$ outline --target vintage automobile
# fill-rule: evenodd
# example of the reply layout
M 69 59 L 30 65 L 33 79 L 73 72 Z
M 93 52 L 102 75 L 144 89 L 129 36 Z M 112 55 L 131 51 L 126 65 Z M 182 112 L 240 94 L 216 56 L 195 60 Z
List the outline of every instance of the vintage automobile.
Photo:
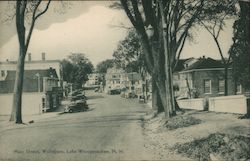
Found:
M 121 93 L 121 90 L 119 89 L 112 89 L 108 91 L 108 94 L 113 95 L 117 95 Z
M 98 92 L 99 90 L 99 88 L 96 88 L 95 87 L 94 92 Z
M 71 97 L 69 97 L 71 101 L 82 100 L 87 100 L 87 97 L 83 94 L 79 94 Z
M 73 101 L 67 105 L 65 107 L 64 111 L 66 112 L 73 113 L 71 112 L 76 112 L 87 111 L 89 108 L 87 104 L 87 101 L 83 99 L 78 100 L 74 101 Z
M 138 97 L 135 93 L 134 91 L 126 91 L 125 94 L 125 98 L 137 98 Z

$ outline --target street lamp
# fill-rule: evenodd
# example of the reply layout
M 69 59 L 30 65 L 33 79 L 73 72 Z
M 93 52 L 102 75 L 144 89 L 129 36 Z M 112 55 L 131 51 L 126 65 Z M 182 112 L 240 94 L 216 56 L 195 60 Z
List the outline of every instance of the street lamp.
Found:
M 154 31 L 152 25 L 151 24 L 146 28 L 146 32 L 149 38 L 150 38 L 154 35 Z

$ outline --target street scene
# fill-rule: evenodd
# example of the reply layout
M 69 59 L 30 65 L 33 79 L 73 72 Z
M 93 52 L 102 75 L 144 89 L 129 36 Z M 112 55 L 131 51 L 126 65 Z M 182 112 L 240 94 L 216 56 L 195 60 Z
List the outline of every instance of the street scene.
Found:
M 2 23 L 0 31 L 0 161 L 59 161 L 144 160 L 181 160 L 214 161 L 221 160 L 236 161 L 240 160 L 245 161 L 250 160 L 250 54 L 249 49 L 250 2 L 246 0 L 223 0 L 219 1 L 201 0 L 137 0 L 103 1 L 70 1 L 36 0 L 32 1 L 22 0 L 20 1 L 0 1 L 0 19 Z

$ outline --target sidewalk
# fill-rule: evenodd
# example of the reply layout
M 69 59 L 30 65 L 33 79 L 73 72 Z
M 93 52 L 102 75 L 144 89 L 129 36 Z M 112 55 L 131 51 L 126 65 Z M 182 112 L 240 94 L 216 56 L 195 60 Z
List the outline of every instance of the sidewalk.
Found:
M 69 102 L 63 100 L 61 106 L 54 111 L 52 112 L 43 113 L 34 115 L 24 115 L 22 116 L 23 124 L 16 124 L 13 122 L 11 122 L 9 121 L 10 115 L 0 115 L 0 132 L 11 129 L 21 128 L 25 127 L 30 124 L 33 123 L 39 122 L 43 120 L 47 120 L 47 119 L 56 117 L 63 113 L 64 111 L 64 109 L 65 105 Z

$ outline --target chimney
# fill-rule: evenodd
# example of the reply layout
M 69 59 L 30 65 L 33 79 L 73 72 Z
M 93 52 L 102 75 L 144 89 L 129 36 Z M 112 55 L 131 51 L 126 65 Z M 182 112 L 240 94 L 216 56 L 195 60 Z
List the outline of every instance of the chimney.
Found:
M 42 56 L 42 60 L 45 61 L 45 53 L 43 51 Z
M 31 61 L 31 53 L 28 53 L 28 61 Z

